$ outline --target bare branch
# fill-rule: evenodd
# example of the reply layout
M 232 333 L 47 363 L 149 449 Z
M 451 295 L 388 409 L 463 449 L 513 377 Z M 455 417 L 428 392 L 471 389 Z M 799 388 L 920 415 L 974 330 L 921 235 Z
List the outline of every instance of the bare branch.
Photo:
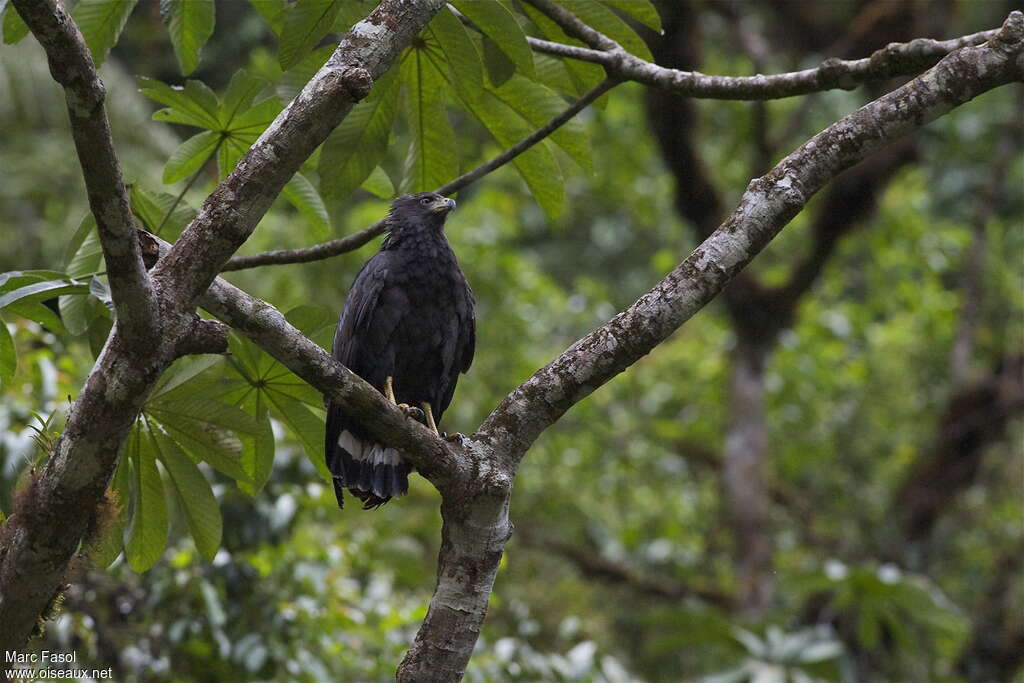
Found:
M 122 325 L 116 326 L 74 405 L 64 431 L 43 472 L 20 499 L 3 530 L 0 581 L 0 650 L 15 651 L 25 643 L 43 610 L 62 590 L 65 569 L 94 517 L 129 429 L 160 375 L 180 353 L 219 348 L 224 338 L 222 325 L 194 322 L 192 303 L 207 290 L 224 262 L 245 238 L 302 161 L 343 117 L 442 5 L 441 0 L 383 0 L 367 19 L 355 26 L 322 69 L 254 145 L 235 170 L 206 201 L 202 211 L 166 256 L 157 263 L 153 278 L 160 297 L 150 304 L 163 315 L 163 328 L 153 343 L 132 343 Z M 48 41 L 55 20 L 61 32 L 70 20 L 59 6 L 18 0 L 34 23 L 42 6 L 56 18 L 37 17 L 44 28 L 42 42 Z M 339 390 L 365 414 L 376 408 L 361 390 L 335 365 L 322 369 L 341 383 Z M 81 72 L 75 52 L 50 52 L 51 69 L 59 80 L 66 73 L 72 84 Z M 117 244 L 142 265 L 140 250 L 129 220 L 118 223 Z M 106 175 L 117 166 L 110 147 L 107 161 L 94 170 L 107 180 L 106 188 L 121 182 Z M 85 114 L 97 101 L 78 101 L 74 87 L 67 88 L 73 120 L 78 108 Z M 101 139 L 110 139 L 104 118 L 103 127 L 91 132 Z M 88 182 L 91 169 L 82 158 Z M 96 221 L 109 219 L 101 210 Z M 250 311 L 259 321 L 260 308 Z M 122 253 L 115 251 L 110 266 Z M 124 203 L 123 188 L 117 200 Z
M 1021 78 L 1020 56 L 1024 42 L 1024 13 L 1012 12 L 998 35 L 986 45 L 961 50 L 948 56 L 928 72 L 844 118 L 807 141 L 763 177 L 751 182 L 734 214 L 650 292 L 600 328 L 583 338 L 509 394 L 485 421 L 475 437 L 509 458 L 513 468 L 540 433 L 558 419 L 566 410 L 653 349 L 710 300 L 801 210 L 805 203 L 835 175 L 903 136 L 988 90 Z
M 154 278 L 167 290 L 173 292 L 180 306 L 188 308 L 209 286 L 228 260 L 247 238 L 282 188 L 316 148 L 345 117 L 356 102 L 366 96 L 373 84 L 392 64 L 400 52 L 444 4 L 443 0 L 421 0 L 414 2 L 383 0 L 368 17 L 351 28 L 327 62 L 252 146 L 236 167 L 208 198 L 197 216 L 154 270 Z
M 995 36 L 1000 29 L 984 31 L 949 40 L 916 39 L 907 43 L 893 43 L 865 58 L 854 60 L 827 59 L 816 68 L 780 74 L 743 77 L 712 76 L 697 72 L 665 68 L 646 61 L 628 52 L 619 44 L 582 22 L 568 10 L 549 0 L 525 0 L 556 22 L 567 34 L 588 44 L 591 49 L 528 37 L 530 47 L 539 52 L 600 64 L 612 75 L 623 80 L 631 80 L 694 97 L 714 99 L 777 99 L 834 89 L 854 89 L 863 82 L 919 73 L 955 49 L 982 44 Z
M 307 247 L 289 250 L 273 250 L 245 256 L 235 256 L 228 260 L 222 268 L 222 272 L 240 270 L 267 265 L 280 265 L 311 262 L 329 258 L 357 250 L 384 232 L 387 223 L 383 219 L 360 231 L 340 238 Z
M 551 134 L 600 97 L 618 84 L 614 79 L 607 79 L 586 93 L 542 127 L 489 161 L 438 188 L 435 192 L 445 195 L 453 194 L 511 161 Z M 232 271 L 267 265 L 280 265 L 310 262 L 329 258 L 358 249 L 383 232 L 385 227 L 385 221 L 380 221 L 357 233 L 308 247 L 290 250 L 274 250 L 246 256 L 232 257 L 221 270 Z
M 77 26 L 57 0 L 14 0 L 14 5 L 46 52 L 52 77 L 64 88 L 72 134 L 87 190 L 90 209 L 95 218 L 116 311 L 118 328 L 127 340 L 156 345 L 160 333 L 159 313 L 152 283 L 142 261 L 134 235 L 134 220 L 113 142 L 104 104 L 105 91 L 90 53 Z
M 586 93 L 546 124 L 496 157 L 476 168 L 464 174 L 435 190 L 438 194 L 449 195 L 456 192 L 507 163 L 550 135 L 584 109 L 619 83 L 614 79 L 606 79 Z

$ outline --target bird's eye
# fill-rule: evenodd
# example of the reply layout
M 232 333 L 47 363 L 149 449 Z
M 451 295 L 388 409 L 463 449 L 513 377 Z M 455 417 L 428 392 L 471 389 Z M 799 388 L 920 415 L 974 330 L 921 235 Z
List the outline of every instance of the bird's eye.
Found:
M 424 197 L 420 200 L 422 205 L 426 205 L 430 203 L 432 198 L 428 197 Z

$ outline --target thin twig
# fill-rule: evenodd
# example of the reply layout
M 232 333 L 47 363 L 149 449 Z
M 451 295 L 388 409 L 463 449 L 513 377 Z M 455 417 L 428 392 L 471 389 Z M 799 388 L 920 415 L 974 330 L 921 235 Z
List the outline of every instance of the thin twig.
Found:
M 309 262 L 326 259 L 356 250 L 384 232 L 386 225 L 385 221 L 381 220 L 365 229 L 347 236 L 307 247 L 289 250 L 273 250 L 246 256 L 235 256 L 226 263 L 222 271 L 233 271 L 268 265 L 280 265 Z M 484 176 L 508 163 L 550 135 L 584 109 L 614 87 L 619 82 L 609 77 L 583 95 L 545 125 L 489 161 L 442 186 L 435 191 L 440 194 L 449 195 L 459 191 Z
M 931 66 L 948 53 L 963 47 L 978 45 L 989 40 L 997 34 L 999 29 L 988 30 L 945 41 L 918 39 L 905 43 L 893 43 L 865 58 L 854 60 L 827 59 L 815 68 L 781 74 L 734 77 L 711 75 L 662 67 L 632 55 L 613 40 L 584 23 L 568 10 L 548 0 L 525 0 L 556 22 L 567 34 L 588 44 L 590 48 L 576 46 L 528 37 L 528 42 L 535 51 L 603 65 L 609 73 L 623 80 L 632 80 L 655 87 L 667 89 L 689 96 L 713 99 L 746 100 L 778 99 L 834 89 L 853 89 L 865 81 L 880 80 L 899 75 L 911 75 Z
M 608 78 L 587 92 L 557 116 L 540 128 L 493 159 L 447 183 L 436 190 L 438 194 L 448 195 L 457 192 L 482 177 L 504 165 L 550 135 L 580 112 L 618 84 L 618 79 Z

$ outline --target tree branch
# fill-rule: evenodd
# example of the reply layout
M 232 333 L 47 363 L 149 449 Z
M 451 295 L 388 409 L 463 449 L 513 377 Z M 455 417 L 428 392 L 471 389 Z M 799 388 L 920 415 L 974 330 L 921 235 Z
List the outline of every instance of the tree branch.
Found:
M 504 165 L 550 135 L 584 109 L 619 83 L 613 79 L 607 79 L 586 93 L 543 126 L 489 161 L 467 172 L 435 190 L 439 194 L 450 195 L 455 193 Z M 358 249 L 383 232 L 386 224 L 382 220 L 363 230 L 347 236 L 308 247 L 290 250 L 273 250 L 247 256 L 237 256 L 230 259 L 222 268 L 222 272 L 246 269 L 266 265 L 279 265 L 310 262 L 329 258 Z
M 42 473 L 23 494 L 3 529 L 0 550 L 0 650 L 16 651 L 25 643 L 47 605 L 63 590 L 65 569 L 94 517 L 129 429 L 160 375 L 182 351 L 216 349 L 223 338 L 222 326 L 196 323 L 193 302 L 208 289 L 224 262 L 244 239 L 297 168 L 368 89 L 442 5 L 441 0 L 383 0 L 373 12 L 349 32 L 325 66 L 267 130 L 206 202 L 199 215 L 156 267 L 152 276 L 159 295 L 150 305 L 162 315 L 162 332 L 153 343 L 134 343 L 119 323 L 114 329 L 74 405 L 64 431 Z M 77 53 L 54 51 L 50 56 L 51 70 L 59 80 L 64 73 L 81 74 L 74 65 Z M 119 246 L 141 263 L 140 252 L 130 219 L 118 224 Z M 45 6 L 54 19 L 37 18 L 44 29 L 44 45 L 53 22 L 64 28 L 71 19 L 50 0 Z M 364 396 L 341 370 L 333 366 L 323 369 L 354 394 L 348 399 L 357 404 Z M 109 179 L 105 188 L 120 182 L 119 176 L 109 177 L 117 162 L 111 148 L 96 172 Z M 85 114 L 91 103 L 69 96 L 73 118 L 78 107 Z M 43 5 L 18 0 L 32 19 Z M 105 125 L 90 134 L 109 140 Z M 368 413 L 375 408 L 371 400 L 360 409 Z M 91 169 L 82 158 L 87 182 Z M 97 223 L 109 217 L 97 212 Z M 122 252 L 114 251 L 114 263 Z
M 327 62 L 252 146 L 236 167 L 208 198 L 197 216 L 154 270 L 154 278 L 176 297 L 178 305 L 188 309 L 207 288 L 227 261 L 248 237 L 280 191 L 301 165 L 345 117 L 356 102 L 366 96 L 373 84 L 393 63 L 401 51 L 444 4 L 443 0 L 383 0 L 365 19 L 351 28 Z
M 713 99 L 777 99 L 834 89 L 854 89 L 863 82 L 913 74 L 931 66 L 948 53 L 961 48 L 982 44 L 995 36 L 1000 29 L 988 30 L 945 41 L 918 39 L 905 43 L 893 43 L 865 58 L 854 60 L 827 59 L 817 68 L 766 76 L 732 77 L 706 75 L 698 72 L 665 68 L 646 61 L 628 52 L 613 40 L 582 22 L 568 10 L 549 0 L 525 0 L 557 23 L 567 34 L 588 44 L 591 49 L 528 37 L 529 45 L 538 52 L 599 64 L 615 77 L 669 90 L 688 96 Z
M 52 76 L 64 89 L 72 135 L 86 186 L 90 209 L 96 222 L 117 317 L 118 330 L 130 341 L 156 345 L 160 334 L 160 321 L 153 285 L 143 264 L 134 235 L 134 219 L 113 142 L 104 104 L 105 90 L 83 37 L 63 6 L 55 0 L 14 0 L 15 7 L 46 52 Z
M 1024 14 L 1014 11 L 1001 30 L 988 44 L 953 52 L 926 73 L 851 114 L 814 136 L 764 176 L 751 182 L 734 213 L 657 286 L 603 326 L 584 337 L 510 393 L 485 421 L 475 437 L 507 458 L 513 471 L 531 443 L 569 408 L 650 351 L 699 310 L 797 214 L 807 201 L 835 175 L 903 136 L 985 91 L 1022 78 L 1021 53 L 1024 42 Z

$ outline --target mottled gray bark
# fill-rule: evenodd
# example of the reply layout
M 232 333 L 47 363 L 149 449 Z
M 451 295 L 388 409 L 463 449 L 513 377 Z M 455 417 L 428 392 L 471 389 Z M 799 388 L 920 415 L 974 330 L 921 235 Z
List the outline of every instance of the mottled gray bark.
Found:
M 384 0 L 366 19 L 351 29 L 326 65 L 266 131 L 204 205 L 199 215 L 152 273 L 153 287 L 144 269 L 102 105 L 103 89 L 76 25 L 58 3 L 19 0 L 14 4 L 47 52 L 54 77 L 65 86 L 74 136 L 103 243 L 119 320 L 73 406 L 64 431 L 44 469 L 21 494 L 0 539 L 0 650 L 17 650 L 23 646 L 49 604 L 62 591 L 67 564 L 89 529 L 131 425 L 162 372 L 182 353 L 225 351 L 227 338 L 222 325 L 198 321 L 193 311 L 195 300 L 206 291 L 219 269 L 249 234 L 281 188 L 379 76 L 389 68 L 400 51 L 442 6 L 441 0 Z
M 693 71 L 668 68 L 648 62 L 628 52 L 616 42 L 578 19 L 572 12 L 550 0 L 523 0 L 539 9 L 558 24 L 566 34 L 591 46 L 586 48 L 533 38 L 528 39 L 531 47 L 539 52 L 600 64 L 612 75 L 623 80 L 630 80 L 683 95 L 709 99 L 777 99 L 834 89 L 854 89 L 866 81 L 879 80 L 916 73 L 934 64 L 946 54 L 963 47 L 982 44 L 994 36 L 999 29 L 988 30 L 946 41 L 919 39 L 906 43 L 893 43 L 865 58 L 853 60 L 828 59 L 816 68 L 782 74 L 741 77 L 712 76 Z
M 734 213 L 657 286 L 609 322 L 581 340 L 510 393 L 472 436 L 438 440 L 388 406 L 379 395 L 287 324 L 274 309 L 215 279 L 218 271 L 253 228 L 278 191 L 351 106 L 389 66 L 400 50 L 441 6 L 440 0 L 387 0 L 352 30 L 327 64 L 257 142 L 235 170 L 208 199 L 196 219 L 153 270 L 163 320 L 184 321 L 199 300 L 341 404 L 373 434 L 409 453 L 411 461 L 441 490 L 444 525 L 437 584 L 427 616 L 397 674 L 402 681 L 453 681 L 461 678 L 482 625 L 502 552 L 511 530 L 507 507 L 515 472 L 529 445 L 570 407 L 650 351 L 716 295 L 833 176 L 902 136 L 987 90 L 1020 78 L 1024 15 L 1013 13 L 1000 34 L 987 45 L 955 52 L 925 74 L 819 133 L 762 177 L 752 181 Z M 56 454 L 19 503 L 9 523 L 0 568 L 0 649 L 18 649 L 61 582 L 59 576 L 85 530 L 82 521 L 99 501 L 132 420 L 162 371 L 193 335 L 181 334 L 155 349 L 132 347 L 115 331 L 76 402 Z

